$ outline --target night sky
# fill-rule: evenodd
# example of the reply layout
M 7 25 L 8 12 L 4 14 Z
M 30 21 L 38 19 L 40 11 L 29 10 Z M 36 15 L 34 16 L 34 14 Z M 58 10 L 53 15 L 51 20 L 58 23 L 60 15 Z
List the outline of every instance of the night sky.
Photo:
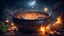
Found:
M 24 10 L 33 10 L 44 11 L 44 8 L 48 8 L 48 11 L 49 13 L 52 12 L 52 8 L 54 4 L 58 2 L 60 0 L 34 0 L 37 2 L 33 5 L 31 5 L 27 4 L 31 1 L 35 1 L 33 0 L 1 0 L 0 4 L 1 2 L 1 5 L 0 10 L 1 8 L 0 13 L 0 18 L 5 17 L 8 13 L 13 12 L 19 10 L 23 11 Z

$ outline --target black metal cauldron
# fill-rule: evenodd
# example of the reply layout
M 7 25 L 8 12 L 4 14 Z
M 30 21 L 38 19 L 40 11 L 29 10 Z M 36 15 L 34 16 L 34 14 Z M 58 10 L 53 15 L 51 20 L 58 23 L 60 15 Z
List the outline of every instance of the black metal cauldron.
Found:
M 28 13 L 29 12 L 34 12 L 44 14 L 49 17 L 46 18 L 44 19 L 32 20 L 21 19 L 23 18 L 19 19 L 14 17 L 14 14 L 18 14 L 16 13 L 15 13 L 12 15 L 13 19 L 13 21 L 20 31 L 25 33 L 26 32 L 37 32 L 35 31 L 39 29 L 41 25 L 45 25 L 44 26 L 48 25 L 50 21 L 50 17 L 49 14 L 48 14 L 44 12 L 32 11 L 23 11 Z M 22 11 L 22 13 L 23 13 L 23 12 Z

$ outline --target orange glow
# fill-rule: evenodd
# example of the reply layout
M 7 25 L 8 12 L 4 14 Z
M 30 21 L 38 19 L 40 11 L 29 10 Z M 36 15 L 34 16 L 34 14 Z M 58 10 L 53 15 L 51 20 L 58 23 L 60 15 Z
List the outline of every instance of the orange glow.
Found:
M 46 26 L 45 27 L 41 25 L 40 30 L 42 33 L 43 34 L 49 33 L 52 34 L 56 33 L 59 34 L 59 33 L 53 31 L 53 30 L 57 30 L 61 28 L 62 24 L 62 19 L 60 15 L 58 18 L 57 16 L 57 21 L 55 23 L 51 24 L 49 24 Z
M 15 26 L 13 22 L 12 21 L 11 26 Z
M 40 30 L 42 34 L 45 34 L 45 27 L 43 26 L 41 26 L 39 30 L 39 32 Z
M 11 31 L 11 28 L 8 28 L 8 31 Z
M 51 34 L 54 34 L 54 32 L 52 31 L 48 32 Z
M 51 31 L 51 28 L 49 24 L 47 27 L 46 25 L 46 31 L 47 33 Z
M 52 28 L 55 30 L 61 29 L 62 27 L 62 19 L 60 15 L 58 18 L 57 16 L 57 21 L 53 24 Z
M 16 26 L 15 26 L 13 22 L 11 24 L 11 30 L 13 30 L 17 29 L 18 30 Z
M 4 22 L 9 23 L 9 20 L 8 19 Z
M 26 13 L 22 15 L 22 18 L 27 19 L 36 19 L 37 18 L 37 14 L 35 13 Z
M 12 29 L 10 30 L 15 30 L 16 28 L 16 26 L 14 26 L 10 28 Z
M 45 28 L 40 27 L 42 28 L 41 29 L 42 33 L 45 33 Z
M 55 22 L 61 24 L 62 23 L 62 19 L 60 15 L 57 19 L 57 22 Z

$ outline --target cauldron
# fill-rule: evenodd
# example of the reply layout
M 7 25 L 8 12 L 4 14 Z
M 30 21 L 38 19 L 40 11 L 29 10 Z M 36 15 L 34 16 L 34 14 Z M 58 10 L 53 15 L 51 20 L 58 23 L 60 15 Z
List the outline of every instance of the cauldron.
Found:
M 34 11 L 24 11 L 20 13 L 15 13 L 12 15 L 14 24 L 17 26 L 20 32 L 24 32 L 25 34 L 25 32 L 29 33 L 36 32 L 36 30 L 38 30 L 42 24 L 43 25 L 45 26 L 48 25 L 50 21 L 50 17 L 49 14 L 45 13 L 46 12 Z M 43 19 L 44 18 L 40 19 L 33 19 L 35 20 L 24 19 L 21 17 L 20 19 L 15 17 L 16 16 L 19 14 L 26 13 L 30 13 L 28 12 L 32 13 L 36 13 L 45 14 L 47 17 Z M 38 15 L 37 14 L 37 16 L 38 16 Z M 43 16 L 42 15 L 42 17 L 43 17 Z

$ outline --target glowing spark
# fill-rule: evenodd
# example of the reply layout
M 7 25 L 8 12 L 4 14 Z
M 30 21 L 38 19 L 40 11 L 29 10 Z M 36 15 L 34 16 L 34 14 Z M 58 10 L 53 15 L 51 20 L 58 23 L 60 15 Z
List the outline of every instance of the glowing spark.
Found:
M 4 22 L 9 23 L 9 20 L 8 19 Z
M 14 23 L 11 23 L 11 26 L 14 26 Z
M 8 28 L 8 31 L 11 31 L 11 28 Z

